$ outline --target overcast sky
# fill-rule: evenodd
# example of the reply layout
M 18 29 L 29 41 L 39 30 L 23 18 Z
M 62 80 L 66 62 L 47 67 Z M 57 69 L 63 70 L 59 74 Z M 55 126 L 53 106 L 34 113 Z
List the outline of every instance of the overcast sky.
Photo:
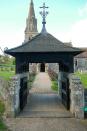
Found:
M 38 22 L 38 31 L 40 32 L 42 27 L 42 23 L 41 25 L 42 19 L 39 13 L 40 12 L 40 8 L 38 7 L 42 6 L 43 2 L 45 2 L 47 6 L 49 6 L 48 12 L 49 10 L 49 14 L 47 17 L 47 22 L 46 27 L 48 32 L 53 35 L 60 40 L 64 42 L 68 42 L 71 41 L 74 46 L 79 47 L 87 47 L 87 0 L 33 0 L 34 4 L 36 17 Z M 2 48 L 3 49 L 6 47 L 11 48 L 20 45 L 24 40 L 24 32 L 26 24 L 26 19 L 28 15 L 30 0 L 0 0 L 0 45 Z

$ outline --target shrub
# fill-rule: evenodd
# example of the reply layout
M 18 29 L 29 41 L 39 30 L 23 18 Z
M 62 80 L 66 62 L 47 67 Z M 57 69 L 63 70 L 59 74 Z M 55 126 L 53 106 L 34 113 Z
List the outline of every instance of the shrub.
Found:
M 33 73 L 29 75 L 29 81 L 28 83 L 30 90 L 32 86 L 32 84 L 35 79 L 36 74 L 34 73 Z
M 52 81 L 54 81 L 58 79 L 58 74 L 53 71 L 50 69 L 49 68 L 48 73 Z
M 7 128 L 3 121 L 2 117 L 4 112 L 5 112 L 5 107 L 4 103 L 0 100 L 0 131 L 7 131 Z

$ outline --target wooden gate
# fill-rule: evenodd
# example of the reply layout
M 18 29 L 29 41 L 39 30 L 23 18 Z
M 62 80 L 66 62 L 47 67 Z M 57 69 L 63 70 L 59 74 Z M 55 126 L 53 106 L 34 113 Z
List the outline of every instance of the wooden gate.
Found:
M 25 78 L 21 78 L 20 85 L 21 88 L 20 89 L 19 98 L 20 96 L 20 110 L 24 110 L 23 109 L 27 102 L 28 91 L 27 84 L 27 77 L 23 77 Z
M 70 108 L 70 94 L 69 83 L 69 79 L 67 79 L 65 83 L 65 81 L 62 81 L 62 102 L 63 104 L 66 108 L 68 111 Z

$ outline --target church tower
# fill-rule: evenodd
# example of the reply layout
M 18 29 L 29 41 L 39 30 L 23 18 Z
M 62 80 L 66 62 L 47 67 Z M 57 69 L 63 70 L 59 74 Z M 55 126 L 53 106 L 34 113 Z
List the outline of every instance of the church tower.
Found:
M 30 41 L 28 40 L 32 39 L 32 37 L 36 36 L 38 34 L 37 27 L 37 19 L 35 18 L 35 14 L 34 7 L 33 0 L 31 0 L 30 5 L 29 13 L 28 14 L 28 18 L 26 19 L 26 23 L 25 36 L 25 42 Z

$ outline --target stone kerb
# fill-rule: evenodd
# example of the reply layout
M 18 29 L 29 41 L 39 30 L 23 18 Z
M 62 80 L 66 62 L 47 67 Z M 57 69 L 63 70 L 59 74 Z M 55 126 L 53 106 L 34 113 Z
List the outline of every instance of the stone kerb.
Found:
M 83 111 L 84 107 L 84 89 L 82 84 L 80 78 L 76 77 L 78 76 L 72 75 L 70 77 L 70 86 L 71 92 L 70 97 L 71 101 L 70 110 L 75 116 L 76 118 L 83 119 L 84 117 L 84 109 Z

